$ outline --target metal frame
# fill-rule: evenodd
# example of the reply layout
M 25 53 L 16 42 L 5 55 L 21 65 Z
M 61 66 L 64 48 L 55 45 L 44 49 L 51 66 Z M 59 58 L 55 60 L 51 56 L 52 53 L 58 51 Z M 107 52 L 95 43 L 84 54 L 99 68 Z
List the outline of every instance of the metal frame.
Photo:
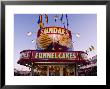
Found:
M 108 80 L 108 75 L 109 77 L 110 73 L 108 70 L 108 66 L 110 62 L 108 59 L 109 59 L 110 47 L 109 49 L 110 42 L 109 37 L 110 39 L 110 24 L 109 26 L 110 20 L 110 2 L 105 0 L 104 1 L 100 0 L 102 1 L 81 1 L 77 0 L 79 1 L 75 0 L 77 1 L 2 1 L 1 4 L 1 23 L 2 21 L 1 26 L 1 88 L 6 89 L 4 88 L 9 89 L 22 89 L 26 88 L 27 89 L 32 89 L 30 88 L 34 89 L 38 88 L 40 89 L 45 88 L 49 89 L 57 87 L 61 88 L 62 87 L 49 85 L 47 86 L 48 85 L 43 86 L 45 85 L 41 86 L 38 85 L 34 86 L 36 85 L 32 86 L 28 85 L 24 86 L 26 85 L 18 86 L 19 85 L 15 86 L 11 85 L 9 86 L 5 85 L 5 6 L 8 5 L 106 5 L 107 8 L 106 9 L 107 13 L 106 11 L 107 15 L 107 20 L 106 18 L 107 24 L 106 23 L 107 28 L 106 32 L 107 34 L 106 39 L 107 43 L 106 41 L 107 45 L 106 44 L 107 48 L 107 55 L 106 53 L 107 60 L 106 58 L 107 62 L 107 67 L 106 65 L 107 71 L 107 85 L 109 85 L 110 84 L 110 80 Z M 68 86 L 65 86 L 65 88 L 67 87 L 68 89 Z M 73 86 L 74 88 L 77 86 Z M 77 87 L 79 87 L 78 85 Z

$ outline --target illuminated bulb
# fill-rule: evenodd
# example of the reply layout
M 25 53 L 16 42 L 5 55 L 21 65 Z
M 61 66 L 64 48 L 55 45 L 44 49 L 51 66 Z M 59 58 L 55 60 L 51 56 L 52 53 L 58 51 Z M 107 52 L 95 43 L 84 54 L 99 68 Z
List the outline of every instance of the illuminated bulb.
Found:
M 34 41 L 36 40 L 32 40 L 32 43 L 36 42 Z
M 31 36 L 32 34 L 32 32 L 28 32 L 27 35 L 27 36 Z
M 77 32 L 76 37 L 78 37 L 79 39 L 80 35 L 79 32 L 78 34 Z

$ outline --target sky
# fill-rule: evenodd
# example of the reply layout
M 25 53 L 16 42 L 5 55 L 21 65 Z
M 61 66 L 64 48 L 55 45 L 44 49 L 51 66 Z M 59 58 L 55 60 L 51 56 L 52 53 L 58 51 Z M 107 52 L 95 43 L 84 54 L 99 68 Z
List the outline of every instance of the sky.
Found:
M 97 15 L 95 14 L 67 14 L 68 16 L 68 20 L 69 24 L 68 29 L 73 33 L 78 33 L 80 34 L 80 38 L 77 38 L 75 34 L 72 34 L 72 41 L 74 42 L 73 46 L 75 51 L 83 51 L 87 50 L 92 44 L 94 46 L 96 50 L 92 51 L 88 53 L 88 58 L 92 58 L 91 57 L 96 55 L 97 49 Z M 15 14 L 14 17 L 14 68 L 17 68 L 19 70 L 28 70 L 28 68 L 24 66 L 17 64 L 18 59 L 19 61 L 20 55 L 20 51 L 29 49 L 34 50 L 35 48 L 35 43 L 32 43 L 32 40 L 36 39 L 37 35 L 35 32 L 37 32 L 39 28 L 38 23 L 37 23 L 39 18 L 39 14 Z M 60 19 L 61 15 L 61 14 L 48 14 L 48 25 L 45 21 L 44 14 L 43 17 L 43 21 L 45 26 L 59 26 L 64 27 L 64 26 L 59 19 Z M 63 22 L 65 22 L 65 28 L 66 26 L 66 17 L 67 16 L 63 15 Z M 27 36 L 28 31 L 34 33 L 31 36 Z M 54 17 L 57 15 L 58 17 L 58 18 L 55 23 Z

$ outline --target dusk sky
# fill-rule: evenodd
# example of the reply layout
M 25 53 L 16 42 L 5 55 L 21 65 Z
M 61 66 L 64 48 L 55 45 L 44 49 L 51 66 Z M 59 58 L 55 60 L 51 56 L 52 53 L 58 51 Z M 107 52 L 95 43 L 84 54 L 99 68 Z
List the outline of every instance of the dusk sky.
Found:
M 88 53 L 89 54 L 88 57 L 89 58 L 96 55 L 97 45 L 97 15 L 95 14 L 68 14 L 69 28 L 68 26 L 69 30 L 73 33 L 79 33 L 80 34 L 80 38 L 77 38 L 75 35 L 75 34 L 72 35 L 72 41 L 74 42 L 73 47 L 74 45 L 74 50 L 77 51 L 83 51 L 87 50 L 92 44 L 94 46 L 96 50 Z M 30 42 L 35 39 L 37 34 L 32 34 L 32 36 L 27 36 L 27 32 L 37 32 L 39 28 L 37 21 L 38 21 L 39 15 L 37 14 L 15 14 L 14 17 L 14 68 L 16 68 L 20 70 L 23 69 L 21 70 L 25 70 L 29 69 L 25 67 L 18 64 L 17 63 L 18 59 L 19 61 L 20 55 L 20 51 L 30 49 L 35 49 L 35 43 Z M 52 14 L 48 14 L 48 21 L 49 19 L 48 25 L 45 21 L 45 19 L 43 16 L 44 25 L 47 26 L 59 26 L 64 27 L 60 20 L 59 20 L 61 16 L 61 14 Z M 55 15 L 59 15 L 58 16 L 59 19 L 55 22 L 54 17 Z M 67 23 L 66 22 L 66 17 L 64 14 L 63 22 Z M 66 27 L 66 24 L 65 25 Z

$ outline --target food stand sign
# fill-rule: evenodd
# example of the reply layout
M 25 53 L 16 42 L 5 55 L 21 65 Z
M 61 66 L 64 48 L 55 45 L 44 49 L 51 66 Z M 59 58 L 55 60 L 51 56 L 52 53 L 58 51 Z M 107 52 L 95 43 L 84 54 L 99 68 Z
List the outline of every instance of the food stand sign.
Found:
M 57 59 L 61 60 L 65 59 L 70 60 L 86 60 L 87 58 L 87 54 L 85 52 L 81 51 L 77 51 L 63 52 L 40 52 L 33 50 L 29 51 L 31 50 L 27 50 L 23 51 L 20 53 L 21 57 L 19 58 L 24 59 L 37 59 L 35 60 L 39 59 L 43 60 L 41 59 Z

